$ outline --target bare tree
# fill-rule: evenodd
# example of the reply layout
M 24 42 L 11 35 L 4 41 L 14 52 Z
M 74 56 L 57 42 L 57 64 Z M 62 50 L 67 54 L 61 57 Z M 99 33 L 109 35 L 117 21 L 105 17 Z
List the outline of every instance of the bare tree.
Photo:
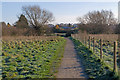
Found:
M 35 6 L 23 6 L 22 8 L 23 14 L 25 14 L 29 23 L 33 28 L 39 32 L 41 31 L 45 24 L 46 24 L 54 20 L 53 14 L 50 12 L 44 9 L 42 9 L 37 5 L 33 5 Z
M 77 20 L 81 23 L 88 24 L 92 24 L 90 23 L 95 24 L 108 24 L 108 25 L 112 24 L 116 24 L 116 19 L 114 17 L 114 13 L 113 15 L 112 11 L 103 10 L 101 11 L 93 11 L 88 13 L 82 17 L 78 17 L 78 19 Z
M 88 27 L 89 26 L 85 27 L 90 29 L 86 29 L 87 30 L 89 31 L 90 30 L 92 34 L 93 33 L 101 33 L 108 32 L 110 27 L 107 26 L 114 25 L 118 22 L 117 21 L 114 17 L 114 13 L 113 15 L 112 11 L 102 10 L 100 11 L 93 11 L 88 13 L 82 17 L 78 17 L 77 20 L 82 24 L 91 25 Z

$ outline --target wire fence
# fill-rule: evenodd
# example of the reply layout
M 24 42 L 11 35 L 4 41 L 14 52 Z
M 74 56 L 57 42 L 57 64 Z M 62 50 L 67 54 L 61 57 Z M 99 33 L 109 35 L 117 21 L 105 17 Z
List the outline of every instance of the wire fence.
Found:
M 87 47 L 97 56 L 99 56 L 100 60 L 104 61 L 105 64 L 109 66 L 108 67 L 112 70 L 116 72 L 120 72 L 120 42 L 119 38 L 120 40 L 120 35 L 114 34 L 109 35 L 111 34 L 106 35 L 108 34 L 103 35 L 105 34 L 98 35 L 88 34 L 84 32 L 85 33 L 72 34 L 72 37 L 75 39 L 80 40 L 80 42 L 81 42 Z

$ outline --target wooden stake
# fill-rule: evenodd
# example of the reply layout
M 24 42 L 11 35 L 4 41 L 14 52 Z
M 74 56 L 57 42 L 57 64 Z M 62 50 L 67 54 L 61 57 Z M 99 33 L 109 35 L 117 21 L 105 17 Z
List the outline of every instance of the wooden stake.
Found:
M 113 57 L 114 63 L 114 67 L 113 69 L 116 73 L 117 71 L 117 60 L 116 56 L 117 50 L 117 41 L 115 41 L 114 44 L 114 53 Z
M 93 54 L 95 51 L 95 40 L 93 36 Z
M 89 50 L 91 46 L 91 37 L 89 35 Z
M 86 43 L 86 35 L 85 38 L 85 46 L 87 46 Z
M 103 42 L 102 44 L 102 39 L 100 39 L 100 58 L 102 61 L 102 46 Z

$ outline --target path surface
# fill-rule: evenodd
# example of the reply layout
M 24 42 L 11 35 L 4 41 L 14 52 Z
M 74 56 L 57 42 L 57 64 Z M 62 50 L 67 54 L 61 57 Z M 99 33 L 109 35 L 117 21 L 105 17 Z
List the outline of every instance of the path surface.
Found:
M 64 56 L 61 63 L 61 66 L 60 66 L 56 77 L 59 78 L 87 78 L 87 77 L 83 71 L 83 66 L 82 66 L 78 57 L 76 53 L 74 47 L 74 43 L 73 45 L 72 41 L 67 38 L 66 37 L 67 42 L 66 43 L 65 49 Z

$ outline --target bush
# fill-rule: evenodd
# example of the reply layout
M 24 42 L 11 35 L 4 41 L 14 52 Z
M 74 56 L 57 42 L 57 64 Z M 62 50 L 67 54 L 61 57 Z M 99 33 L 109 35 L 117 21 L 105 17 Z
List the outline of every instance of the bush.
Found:
M 24 33 L 28 30 L 26 28 L 22 29 L 19 29 L 15 27 L 2 27 L 2 36 L 20 36 L 24 35 Z

